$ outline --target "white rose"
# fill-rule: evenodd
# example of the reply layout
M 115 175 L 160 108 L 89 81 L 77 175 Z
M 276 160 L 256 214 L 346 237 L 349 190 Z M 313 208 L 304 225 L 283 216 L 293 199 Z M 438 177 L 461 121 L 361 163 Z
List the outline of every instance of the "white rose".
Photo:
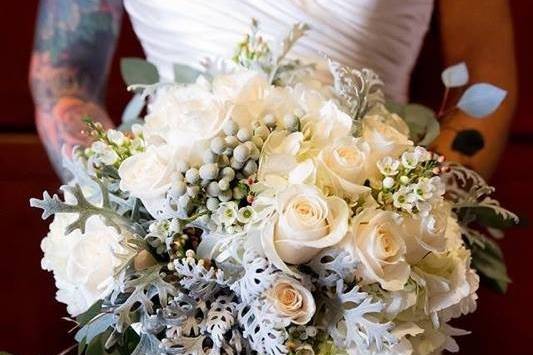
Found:
M 119 244 L 123 237 L 113 228 L 105 225 L 98 216 L 91 217 L 87 220 L 85 234 L 78 229 L 65 236 L 66 227 L 75 220 L 76 216 L 69 214 L 57 214 L 50 226 L 50 231 L 40 244 L 44 254 L 41 264 L 43 269 L 53 272 L 58 290 L 56 296 L 57 300 L 67 305 L 67 311 L 73 316 L 83 313 L 95 302 L 106 297 L 110 293 L 115 269 L 120 265 L 120 260 L 116 257 L 116 253 L 124 254 L 128 251 Z
M 376 180 L 379 176 L 379 171 L 377 167 L 377 162 L 386 157 L 390 157 L 397 158 L 406 150 L 413 145 L 413 142 L 409 140 L 408 135 L 397 128 L 386 119 L 386 117 L 379 115 L 366 115 L 362 121 L 362 138 L 371 146 L 371 156 L 370 161 L 375 162 L 372 166 L 371 173 L 372 177 Z
M 470 252 L 463 247 L 445 254 L 429 254 L 420 261 L 416 267 L 416 272 L 424 281 L 426 292 L 426 309 L 428 314 L 445 310 L 457 305 L 461 306 L 461 302 L 463 302 L 461 311 L 466 314 L 475 309 L 475 293 L 478 287 L 479 281 L 477 274 L 470 267 Z
M 258 119 L 265 109 L 265 104 L 264 100 L 265 92 L 269 86 L 265 75 L 256 71 L 248 70 L 241 70 L 234 73 L 215 77 L 212 84 L 214 96 L 223 101 L 228 102 L 231 106 L 231 118 L 242 127 L 249 127 L 252 121 Z
M 148 114 L 145 119 L 145 124 L 143 130 L 144 137 L 148 144 L 168 144 L 178 147 L 189 147 L 199 141 L 209 139 L 217 135 L 228 117 L 228 107 L 224 102 L 205 87 L 199 84 L 194 84 L 187 86 L 175 86 L 163 87 L 157 91 L 154 101 L 149 105 Z
M 141 200 L 148 211 L 154 218 L 159 219 L 166 218 L 166 214 L 164 213 L 165 195 L 169 189 L 176 171 L 175 166 L 175 156 L 173 147 L 165 145 L 160 147 L 150 146 L 143 152 L 132 156 L 123 161 L 119 168 L 120 184 L 120 189 L 127 192 Z
M 319 149 L 332 142 L 343 137 L 351 135 L 352 121 L 351 117 L 344 112 L 331 100 L 329 100 L 322 105 L 318 113 L 319 114 L 312 113 L 308 114 L 301 118 L 301 123 L 302 131 L 306 138 L 309 139 L 310 149 Z
M 359 213 L 351 222 L 351 229 L 343 243 L 346 249 L 362 262 L 357 271 L 363 280 L 368 283 L 378 282 L 382 288 L 391 291 L 397 291 L 402 289 L 410 274 L 410 266 L 405 259 L 406 247 L 401 229 L 401 217 L 393 212 L 367 209 Z
M 323 249 L 336 244 L 342 240 L 348 228 L 349 209 L 345 201 L 337 197 L 325 197 L 319 190 L 312 186 L 300 185 L 290 185 L 284 190 L 275 196 L 273 200 L 274 214 L 272 223 L 267 223 L 264 227 L 262 235 L 262 243 L 266 255 L 275 266 L 282 270 L 290 272 L 285 263 L 294 264 L 301 264 L 309 261 Z
M 363 185 L 368 176 L 368 158 L 370 154 L 370 148 L 368 144 L 360 139 L 349 137 L 344 137 L 327 146 L 319 153 L 318 160 L 320 168 L 319 173 L 318 184 L 324 188 L 328 186 L 334 190 L 330 192 L 339 196 L 348 196 L 356 198 L 361 194 L 370 190 Z
M 301 325 L 306 324 L 311 320 L 316 310 L 316 306 L 315 301 L 310 291 L 299 282 L 297 280 L 286 277 L 281 277 L 275 281 L 271 289 L 267 290 L 267 297 L 272 303 L 279 314 L 290 319 L 295 324 Z
M 405 216 L 403 225 L 406 237 L 407 251 L 407 259 L 409 263 L 414 264 L 424 257 L 428 252 L 441 253 L 445 251 L 447 242 L 446 233 L 449 222 L 451 211 L 449 204 L 444 202 L 433 206 L 431 212 L 426 215 L 421 215 Z
M 275 175 L 287 178 L 291 170 L 293 170 L 298 164 L 297 156 L 303 142 L 303 136 L 301 132 L 296 132 L 288 134 L 283 131 L 275 131 L 270 134 L 262 148 L 261 158 L 258 171 L 258 178 L 260 181 L 266 179 L 264 178 L 270 175 Z

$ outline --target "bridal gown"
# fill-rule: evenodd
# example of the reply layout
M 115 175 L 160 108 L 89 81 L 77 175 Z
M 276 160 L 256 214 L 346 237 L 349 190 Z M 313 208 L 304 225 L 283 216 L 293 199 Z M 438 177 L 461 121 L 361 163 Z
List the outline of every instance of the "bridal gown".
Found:
M 376 71 L 385 83 L 386 93 L 389 98 L 401 102 L 407 101 L 410 76 L 429 24 L 433 8 L 433 0 L 212 0 L 124 0 L 125 7 L 130 16 L 135 32 L 139 38 L 148 60 L 156 65 L 163 80 L 172 80 L 174 63 L 186 64 L 195 67 L 200 67 L 199 62 L 206 57 L 217 57 L 230 58 L 237 44 L 249 30 L 252 17 L 259 21 L 261 32 L 266 39 L 275 41 L 283 38 L 294 23 L 305 22 L 312 28 L 297 44 L 291 53 L 295 57 L 323 64 L 323 53 L 343 64 L 357 68 L 368 67 Z

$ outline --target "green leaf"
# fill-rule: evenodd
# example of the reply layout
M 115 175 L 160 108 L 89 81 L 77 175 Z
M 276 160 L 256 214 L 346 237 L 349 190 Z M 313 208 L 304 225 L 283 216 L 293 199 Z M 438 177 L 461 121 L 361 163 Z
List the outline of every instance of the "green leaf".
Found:
M 112 329 L 110 329 L 96 336 L 91 342 L 87 344 L 87 347 L 85 351 L 85 355 L 122 355 L 119 348 L 115 346 L 110 349 L 106 349 L 105 346 L 106 341 L 112 333 Z
M 189 83 L 193 83 L 201 73 L 201 72 L 189 66 L 181 64 L 174 64 L 173 68 L 174 70 L 174 78 L 175 82 L 180 83 L 186 84 Z
M 128 58 L 122 58 L 120 64 L 121 72 L 123 79 L 128 86 L 138 84 L 150 85 L 159 82 L 159 74 L 157 68 L 151 63 L 143 59 L 139 58 L 134 58 L 130 57 Z
M 115 322 L 115 318 L 113 314 L 110 313 L 106 314 L 102 314 L 91 321 L 84 326 L 76 333 L 75 338 L 76 341 L 80 342 L 84 339 L 89 343 L 98 335 L 102 333 L 112 326 Z
M 492 208 L 480 206 L 478 207 L 474 207 L 462 208 L 458 209 L 459 214 L 467 213 L 471 216 L 474 216 L 476 222 L 486 227 L 500 229 L 505 229 L 513 227 L 518 225 L 517 220 L 511 217 L 506 217 L 506 215 L 500 214 L 498 213 Z
M 484 248 L 477 245 L 471 245 L 472 259 L 472 266 L 479 271 L 481 275 L 489 281 L 489 285 L 494 287 L 498 292 L 505 293 L 508 285 L 511 281 L 507 273 L 507 269 L 503 259 L 503 253 L 497 244 L 489 239 L 485 239 Z
M 95 303 L 85 312 L 81 314 L 76 317 L 76 321 L 80 324 L 81 327 L 85 326 L 85 325 L 99 314 L 101 313 L 102 303 L 104 303 L 100 300 Z
M 430 145 L 439 134 L 440 132 L 440 126 L 438 121 L 436 118 L 434 111 L 420 104 L 410 104 L 404 105 L 393 102 L 387 102 L 386 105 L 387 109 L 397 114 L 404 119 L 409 128 L 410 134 L 410 139 L 414 141 L 416 145 L 426 146 Z

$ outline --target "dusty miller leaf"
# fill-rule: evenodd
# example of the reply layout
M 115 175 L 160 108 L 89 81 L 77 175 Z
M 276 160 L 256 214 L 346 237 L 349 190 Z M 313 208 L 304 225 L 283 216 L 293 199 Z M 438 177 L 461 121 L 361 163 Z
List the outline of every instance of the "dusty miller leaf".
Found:
M 334 79 L 334 88 L 339 98 L 354 121 L 356 121 L 363 117 L 372 107 L 379 103 L 384 104 L 384 96 L 382 90 L 383 83 L 375 72 L 369 69 L 356 70 L 347 66 L 343 66 L 339 63 L 328 58 L 329 66 Z
M 93 216 L 100 216 L 106 225 L 113 227 L 120 233 L 122 228 L 130 229 L 133 228 L 123 217 L 119 215 L 111 208 L 109 200 L 109 194 L 106 188 L 98 182 L 100 186 L 102 195 L 102 207 L 98 207 L 90 203 L 85 197 L 80 185 L 77 184 L 73 186 L 65 185 L 61 186 L 63 191 L 72 195 L 77 200 L 73 205 L 60 200 L 57 194 L 51 196 L 46 190 L 43 194 L 43 199 L 41 200 L 34 198 L 30 199 L 30 206 L 43 209 L 42 219 L 46 219 L 52 215 L 58 213 L 73 213 L 78 215 L 77 219 L 66 228 L 66 234 L 69 234 L 78 228 L 83 234 L 85 231 L 85 225 L 88 219 Z

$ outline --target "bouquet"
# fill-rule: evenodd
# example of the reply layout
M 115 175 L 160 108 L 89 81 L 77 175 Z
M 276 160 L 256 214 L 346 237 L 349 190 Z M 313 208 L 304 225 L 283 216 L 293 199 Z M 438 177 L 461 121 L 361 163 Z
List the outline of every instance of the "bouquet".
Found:
M 333 81 L 329 86 L 314 79 L 315 66 L 286 55 L 308 27 L 297 23 L 276 51 L 261 36 L 254 21 L 251 33 L 238 45 L 233 60 L 206 60 L 203 73 L 181 65 L 175 65 L 176 82 L 159 82 L 156 67 L 139 59 L 123 59 L 122 71 L 135 96 L 126 109 L 126 129 L 107 131 L 87 117 L 88 132 L 95 140 L 89 148 L 78 148 L 63 162 L 73 180 L 61 187 L 62 197 L 45 193 L 42 200 L 31 199 L 31 205 L 43 209 L 43 219 L 55 215 L 48 235 L 42 242 L 42 267 L 55 273 L 58 301 L 65 303 L 75 325 L 79 354 L 425 354 L 459 350 L 453 337 L 468 333 L 450 326 L 449 321 L 475 310 L 480 277 L 503 291 L 509 281 L 502 256 L 493 238 L 501 235 L 500 229 L 517 223 L 517 217 L 489 196 L 493 191 L 478 174 L 427 149 L 439 132 L 438 115 L 418 104 L 401 105 L 385 101 L 380 79 L 372 70 L 348 68 L 326 57 Z M 505 91 L 481 82 L 466 89 L 458 102 L 444 113 L 457 108 L 477 118 L 493 112 L 505 96 Z M 443 78 L 447 91 L 467 84 L 468 73 L 463 63 L 444 70 Z M 146 105 L 144 120 L 138 120 Z

